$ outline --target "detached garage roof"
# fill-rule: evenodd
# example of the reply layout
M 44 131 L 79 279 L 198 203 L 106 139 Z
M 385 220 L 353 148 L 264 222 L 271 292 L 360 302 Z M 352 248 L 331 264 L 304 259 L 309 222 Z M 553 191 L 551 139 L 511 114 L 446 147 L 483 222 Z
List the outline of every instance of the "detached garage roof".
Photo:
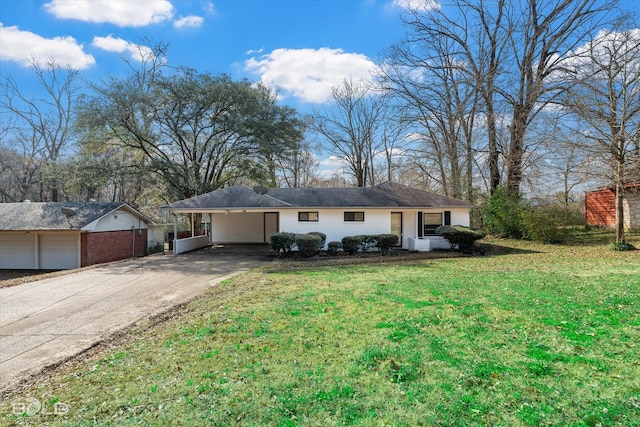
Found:
M 395 183 L 387 182 L 373 187 L 331 188 L 290 188 L 266 189 L 262 187 L 256 191 L 244 186 L 236 186 L 218 190 L 188 199 L 178 201 L 161 208 L 177 211 L 218 209 L 313 208 L 336 208 L 345 207 L 378 208 L 399 208 L 403 207 L 420 208 L 472 208 L 476 205 L 461 200 L 436 194 Z
M 125 203 L 119 202 L 108 202 L 104 203 L 96 202 L 23 202 L 19 203 L 0 203 L 0 230 L 7 231 L 48 230 L 58 230 L 81 229 L 112 212 L 122 208 L 152 223 L 153 222 Z M 66 215 L 75 212 L 70 216 Z

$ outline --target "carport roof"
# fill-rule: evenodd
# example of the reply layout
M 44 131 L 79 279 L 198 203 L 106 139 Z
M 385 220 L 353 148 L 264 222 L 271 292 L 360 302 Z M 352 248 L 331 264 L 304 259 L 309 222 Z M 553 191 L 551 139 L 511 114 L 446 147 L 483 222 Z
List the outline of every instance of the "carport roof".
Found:
M 0 230 L 11 231 L 42 230 L 58 230 L 81 229 L 96 220 L 122 207 L 147 220 L 144 216 L 125 203 L 119 202 L 22 202 L 20 203 L 0 203 Z M 61 208 L 68 208 L 75 211 L 75 215 L 67 217 Z
M 436 194 L 395 183 L 387 182 L 373 187 L 329 188 L 285 188 L 269 189 L 265 194 L 261 194 L 245 186 L 236 186 L 222 189 L 191 198 L 175 202 L 161 208 L 168 210 L 177 211 L 227 209 L 305 208 L 331 208 L 350 207 L 373 208 L 398 208 L 403 207 L 426 208 L 474 208 L 473 204 L 457 199 Z

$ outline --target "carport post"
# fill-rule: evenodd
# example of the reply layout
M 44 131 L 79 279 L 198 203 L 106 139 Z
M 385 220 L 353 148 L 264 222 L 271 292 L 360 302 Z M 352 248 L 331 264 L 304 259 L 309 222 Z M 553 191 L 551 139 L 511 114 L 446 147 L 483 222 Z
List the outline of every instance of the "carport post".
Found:
M 209 226 L 207 231 L 209 239 L 209 244 L 211 245 L 213 244 L 212 237 L 212 227 L 213 213 L 209 213 Z
M 178 227 L 177 220 L 177 216 L 174 212 L 173 217 L 173 227 L 174 231 L 173 236 L 173 251 L 174 255 L 176 253 L 177 243 L 177 238 L 178 234 L 177 233 Z

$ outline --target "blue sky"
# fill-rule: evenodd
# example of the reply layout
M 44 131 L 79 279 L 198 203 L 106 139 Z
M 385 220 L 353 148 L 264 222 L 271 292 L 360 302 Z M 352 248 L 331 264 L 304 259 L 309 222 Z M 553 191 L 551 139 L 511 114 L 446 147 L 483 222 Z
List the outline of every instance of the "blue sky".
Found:
M 25 94 L 34 91 L 33 77 L 29 70 L 29 59 L 33 57 L 42 62 L 52 58 L 60 65 L 78 69 L 82 78 L 96 83 L 110 75 L 121 76 L 129 71 L 122 58 L 134 64 L 148 40 L 169 44 L 168 58 L 170 65 L 192 67 L 202 72 L 228 73 L 237 79 L 246 78 L 277 87 L 283 103 L 293 106 L 302 112 L 309 112 L 330 100 L 331 88 L 340 84 L 346 77 L 367 78 L 384 50 L 404 36 L 400 15 L 408 7 L 447 7 L 447 1 L 437 0 L 0 0 L 0 73 L 12 73 Z M 620 0 L 621 8 L 640 12 L 640 0 Z M 320 161 L 320 169 L 332 171 L 340 161 L 331 157 Z
M 339 84 L 346 76 L 362 77 L 367 76 L 381 52 L 401 37 L 404 31 L 398 15 L 414 0 L 92 0 L 0 0 L 0 66 L 2 72 L 11 72 L 25 88 L 29 87 L 28 60 L 33 56 L 42 62 L 52 56 L 58 64 L 79 69 L 83 78 L 94 82 L 108 75 L 119 75 L 128 71 L 121 58 L 136 62 L 139 49 L 147 40 L 169 43 L 168 59 L 171 65 L 182 65 L 214 73 L 229 73 L 235 78 L 247 78 L 277 86 L 284 102 L 303 110 L 328 101 L 331 87 Z

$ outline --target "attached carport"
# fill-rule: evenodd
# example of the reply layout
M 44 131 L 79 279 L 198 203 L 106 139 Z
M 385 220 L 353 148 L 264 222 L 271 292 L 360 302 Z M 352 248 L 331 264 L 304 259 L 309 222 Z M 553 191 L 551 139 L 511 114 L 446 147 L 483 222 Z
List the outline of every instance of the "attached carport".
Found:
M 267 243 L 271 234 L 279 231 L 279 213 L 259 210 L 233 210 L 216 210 L 192 212 L 186 212 L 174 211 L 174 240 L 173 245 L 174 253 L 182 253 L 214 244 L 254 244 Z M 183 215 L 186 221 L 190 222 L 190 232 L 179 232 L 179 215 Z
M 195 197 L 183 200 L 161 207 L 161 209 L 170 212 L 174 219 L 174 253 L 181 253 L 186 252 L 213 244 L 234 244 L 238 243 L 249 244 L 265 243 L 273 233 L 279 231 L 279 224 L 280 220 L 278 211 L 283 208 L 290 208 L 291 205 L 268 195 L 263 187 L 250 188 L 240 186 L 222 189 Z M 184 218 L 189 225 L 189 232 L 180 232 L 179 224 Z

